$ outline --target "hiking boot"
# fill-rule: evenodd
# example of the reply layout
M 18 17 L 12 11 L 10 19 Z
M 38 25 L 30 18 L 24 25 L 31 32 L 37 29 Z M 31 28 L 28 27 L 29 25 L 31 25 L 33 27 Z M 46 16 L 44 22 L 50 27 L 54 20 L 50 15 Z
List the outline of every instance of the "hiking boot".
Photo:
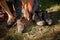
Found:
M 48 25 L 52 25 L 52 19 L 47 19 L 45 20 Z
M 42 10 L 43 14 L 43 18 L 48 25 L 51 25 L 52 24 L 52 20 L 49 16 L 47 12 L 47 11 Z
M 12 22 L 7 22 L 6 26 L 7 28 L 11 28 L 15 22 L 16 21 Z
M 18 32 L 17 30 L 18 33 L 22 33 L 22 32 L 24 28 L 24 26 L 22 22 L 18 19 L 17 22 L 17 28 Z
M 7 22 L 6 27 L 8 29 L 9 29 L 15 24 L 16 20 L 13 22 Z
M 45 23 L 43 19 L 42 18 L 42 14 L 38 15 L 40 14 L 36 13 L 35 12 L 34 16 L 33 16 L 35 21 L 38 26 L 43 26 Z
M 41 21 L 36 22 L 37 25 L 39 26 L 43 26 L 45 24 L 43 20 Z

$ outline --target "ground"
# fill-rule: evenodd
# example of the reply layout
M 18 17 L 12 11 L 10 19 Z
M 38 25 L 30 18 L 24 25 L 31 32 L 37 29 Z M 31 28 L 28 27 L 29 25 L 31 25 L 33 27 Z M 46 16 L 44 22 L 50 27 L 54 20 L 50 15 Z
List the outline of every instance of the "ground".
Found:
M 60 40 L 60 5 L 59 0 L 55 1 L 57 0 L 44 0 L 46 1 L 42 0 L 40 2 L 40 4 L 41 4 L 39 8 L 42 9 L 46 9 L 48 12 L 53 21 L 53 25 L 49 26 L 45 25 L 47 26 L 37 26 L 34 24 L 30 26 L 27 28 L 26 29 L 26 33 L 20 34 L 16 33 L 17 28 L 15 24 L 12 28 L 11 28 L 8 30 L 9 29 L 5 30 L 5 27 L 4 27 L 6 23 L 6 21 L 5 21 L 2 23 L 0 23 L 0 40 Z

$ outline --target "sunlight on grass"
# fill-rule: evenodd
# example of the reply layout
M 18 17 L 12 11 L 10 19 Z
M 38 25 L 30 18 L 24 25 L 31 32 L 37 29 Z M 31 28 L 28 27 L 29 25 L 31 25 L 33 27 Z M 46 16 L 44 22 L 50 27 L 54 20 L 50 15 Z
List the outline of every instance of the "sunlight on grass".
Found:
M 60 23 L 60 20 L 57 21 Z
M 55 12 L 60 10 L 60 5 L 56 5 L 58 4 L 51 6 L 52 7 L 45 9 L 49 12 Z

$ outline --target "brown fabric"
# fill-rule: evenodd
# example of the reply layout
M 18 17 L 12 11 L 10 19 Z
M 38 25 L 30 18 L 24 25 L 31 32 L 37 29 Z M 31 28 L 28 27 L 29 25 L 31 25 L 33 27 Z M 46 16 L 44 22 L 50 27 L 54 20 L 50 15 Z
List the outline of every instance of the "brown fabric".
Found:
M 34 5 L 34 0 L 26 0 L 27 2 L 28 7 L 28 11 L 32 11 L 33 3 Z M 22 8 L 25 8 L 25 4 L 24 0 L 22 0 Z

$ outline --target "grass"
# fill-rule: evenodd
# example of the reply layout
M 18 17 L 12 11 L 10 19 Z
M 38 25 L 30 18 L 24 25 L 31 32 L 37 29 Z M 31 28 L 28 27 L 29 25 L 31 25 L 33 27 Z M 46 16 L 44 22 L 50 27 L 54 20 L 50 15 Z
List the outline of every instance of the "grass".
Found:
M 55 1 L 57 0 L 41 0 L 40 3 L 39 10 L 42 9 L 43 9 L 47 10 L 50 16 L 53 20 L 54 25 L 50 26 L 45 26 L 41 27 L 34 25 L 30 26 L 28 30 L 28 28 L 26 28 L 26 33 L 21 34 L 15 33 L 16 31 L 16 26 L 13 27 L 6 31 L 5 31 L 4 27 L 6 23 L 7 22 L 5 22 L 1 24 L 0 22 L 0 40 L 60 40 L 60 4 L 59 0 Z

